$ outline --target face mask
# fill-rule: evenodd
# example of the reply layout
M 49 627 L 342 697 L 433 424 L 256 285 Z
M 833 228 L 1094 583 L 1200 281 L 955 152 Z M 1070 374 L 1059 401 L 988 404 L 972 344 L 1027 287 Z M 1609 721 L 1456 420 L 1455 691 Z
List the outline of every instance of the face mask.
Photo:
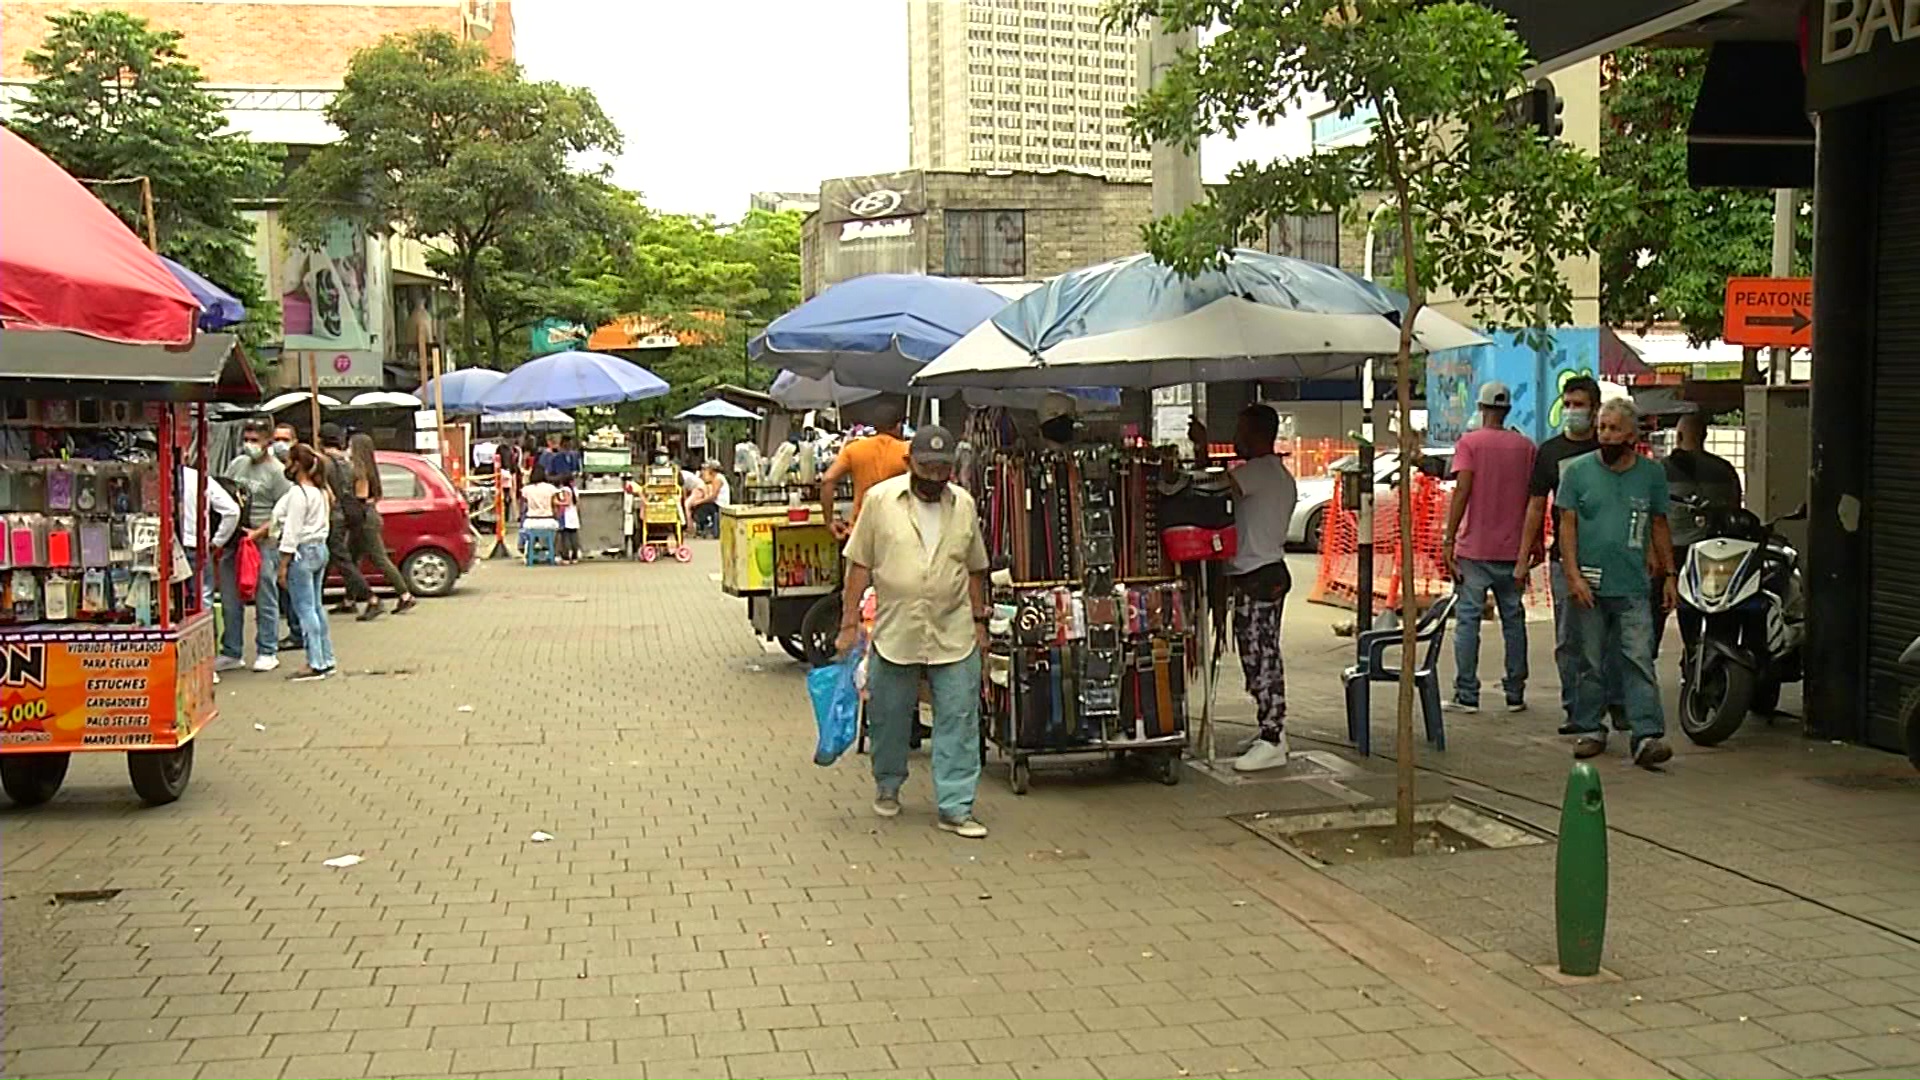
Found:
M 947 481 L 941 480 L 931 480 L 916 476 L 911 481 L 912 491 L 916 497 L 924 501 L 933 502 L 939 500 L 945 492 L 947 485 Z
M 245 446 L 245 453 L 252 460 L 257 462 L 263 459 L 267 452 L 266 447 L 255 443 L 247 443 Z
M 286 460 L 291 448 L 291 443 L 284 440 L 274 440 L 271 445 L 271 449 L 275 458 L 284 461 Z
M 1613 465 L 1618 463 L 1633 449 L 1629 443 L 1602 443 L 1599 447 L 1599 453 L 1603 462 L 1609 465 Z
M 1584 435 L 1592 429 L 1592 411 L 1584 408 L 1567 408 L 1563 416 L 1563 423 L 1566 431 L 1571 434 Z
M 1065 443 L 1070 441 L 1074 433 L 1074 421 L 1072 417 L 1063 416 L 1054 418 L 1042 423 L 1040 429 L 1043 436 L 1050 441 L 1057 443 Z

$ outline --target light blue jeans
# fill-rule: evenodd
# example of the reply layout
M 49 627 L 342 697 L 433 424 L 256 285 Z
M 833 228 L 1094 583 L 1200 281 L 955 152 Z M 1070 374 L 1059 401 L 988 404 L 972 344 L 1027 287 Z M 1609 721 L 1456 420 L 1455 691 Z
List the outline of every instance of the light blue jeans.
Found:
M 1555 624 L 1554 658 L 1560 681 L 1562 709 L 1569 726 L 1577 725 L 1575 688 L 1586 680 L 1587 661 L 1581 649 L 1572 612 L 1577 606 L 1570 601 L 1563 562 L 1556 556 L 1550 559 L 1550 584 Z M 1607 653 L 1600 670 L 1601 681 L 1608 689 L 1607 709 L 1619 720 L 1624 708 L 1617 662 Z
M 288 576 L 288 591 L 306 643 L 305 655 L 309 667 L 317 671 L 331 670 L 335 664 L 327 615 L 323 608 L 322 588 L 329 557 L 326 541 L 311 541 L 298 546 Z
M 930 685 L 933 709 L 932 770 L 938 813 L 948 821 L 963 821 L 971 816 L 980 773 L 979 708 L 981 689 L 981 658 L 977 649 L 964 660 L 946 664 L 895 664 L 871 651 L 868 672 L 869 697 L 866 714 L 874 778 L 879 795 L 896 796 L 908 777 L 908 754 L 911 730 L 917 718 L 919 677 L 924 672 Z
M 1529 670 L 1522 586 L 1514 578 L 1515 563 L 1458 559 L 1460 579 L 1456 587 L 1457 600 L 1455 701 L 1468 705 L 1478 705 L 1480 685 L 1478 674 L 1480 635 L 1487 591 L 1491 590 L 1498 610 L 1504 644 L 1504 669 L 1503 688 L 1507 704 L 1523 703 Z
M 280 555 L 276 542 L 268 537 L 255 542 L 261 559 L 260 582 L 255 594 L 256 632 L 256 650 L 259 657 L 273 657 L 277 655 L 280 632 L 279 594 L 275 584 Z M 236 659 L 244 659 L 245 605 L 241 599 L 237 575 L 238 545 L 249 542 L 237 535 L 223 550 L 218 567 L 223 622 L 220 655 Z
M 1586 677 L 1576 687 L 1573 725 L 1583 734 L 1605 735 L 1608 707 L 1616 693 L 1622 699 L 1633 742 L 1636 746 L 1645 738 L 1664 735 L 1664 716 L 1653 658 L 1653 620 L 1646 596 L 1631 597 L 1596 597 L 1592 609 L 1569 604 L 1576 638 L 1584 658 L 1584 671 L 1604 671 L 1610 664 L 1618 674 L 1618 682 Z

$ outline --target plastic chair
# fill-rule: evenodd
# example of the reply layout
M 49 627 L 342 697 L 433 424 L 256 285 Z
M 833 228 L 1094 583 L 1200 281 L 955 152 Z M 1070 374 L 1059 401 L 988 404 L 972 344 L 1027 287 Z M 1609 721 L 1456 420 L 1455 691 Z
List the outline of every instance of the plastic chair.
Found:
M 532 566 L 539 564 L 556 565 L 557 531 L 549 529 L 522 529 L 520 539 L 526 566 Z
M 1385 665 L 1385 652 L 1402 644 L 1402 629 L 1364 631 L 1357 640 L 1360 662 L 1346 669 L 1343 676 L 1349 738 L 1363 755 L 1371 755 L 1370 685 L 1375 682 L 1398 682 L 1401 669 Z M 1413 676 L 1424 717 L 1426 739 L 1437 750 L 1446 750 L 1437 661 L 1457 598 L 1450 592 L 1435 602 L 1418 620 L 1415 630 L 1416 646 L 1425 646 Z

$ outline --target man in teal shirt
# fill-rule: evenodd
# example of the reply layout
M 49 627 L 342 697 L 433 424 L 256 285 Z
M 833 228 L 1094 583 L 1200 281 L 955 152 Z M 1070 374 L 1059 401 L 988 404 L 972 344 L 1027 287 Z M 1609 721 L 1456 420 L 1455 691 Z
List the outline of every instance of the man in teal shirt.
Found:
M 1652 580 L 1662 580 L 1662 611 L 1671 611 L 1676 599 L 1668 518 L 1669 496 L 1665 470 L 1635 452 L 1639 423 L 1634 404 L 1623 398 L 1604 401 L 1597 416 L 1598 450 L 1567 463 L 1559 487 L 1561 553 L 1572 606 L 1574 637 L 1591 673 L 1613 668 L 1619 675 L 1624 706 L 1631 729 L 1631 757 L 1636 764 L 1652 768 L 1672 758 L 1664 737 L 1664 717 L 1653 659 L 1653 621 L 1649 601 Z M 1590 758 L 1605 752 L 1607 688 L 1590 676 L 1574 689 L 1575 757 Z

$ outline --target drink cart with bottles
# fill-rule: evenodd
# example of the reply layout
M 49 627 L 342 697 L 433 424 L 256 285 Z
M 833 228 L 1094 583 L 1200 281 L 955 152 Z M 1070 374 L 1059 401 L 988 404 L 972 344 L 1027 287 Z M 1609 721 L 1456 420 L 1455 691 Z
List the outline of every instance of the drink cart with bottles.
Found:
M 17 806 L 44 803 L 58 793 L 74 753 L 124 753 L 133 788 L 147 804 L 168 804 L 183 795 L 193 772 L 195 737 L 218 716 L 214 687 L 215 619 L 204 584 L 215 572 L 205 479 L 219 469 L 208 457 L 207 405 L 218 396 L 259 396 L 249 368 L 232 335 L 204 334 L 178 350 L 120 345 L 70 334 L 7 331 L 0 354 L 0 701 L 0 786 Z M 187 513 L 196 518 L 197 549 L 183 551 L 180 524 Z M 183 501 L 184 466 L 203 478 Z

